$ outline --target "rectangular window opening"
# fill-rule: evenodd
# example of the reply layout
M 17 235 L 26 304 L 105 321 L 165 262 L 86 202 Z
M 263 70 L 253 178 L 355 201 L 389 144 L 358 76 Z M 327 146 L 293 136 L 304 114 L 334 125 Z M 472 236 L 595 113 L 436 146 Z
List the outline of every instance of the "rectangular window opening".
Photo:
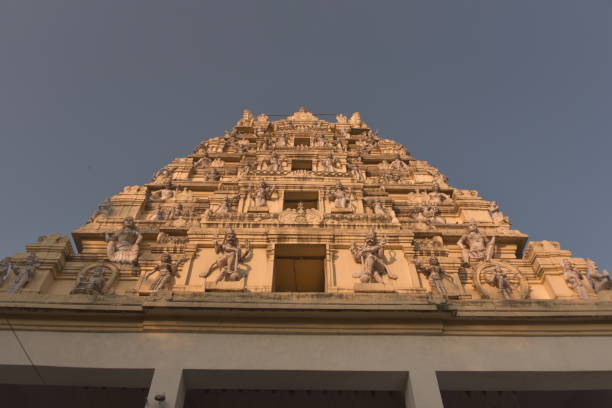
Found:
M 325 245 L 317 244 L 303 244 L 287 245 L 276 245 L 273 278 L 273 292 L 325 292 L 325 275 L 324 271 L 325 249 Z
M 304 209 L 318 209 L 318 192 L 308 191 L 285 191 L 284 195 L 283 210 L 290 209 L 297 209 L 301 201 Z
M 294 146 L 310 146 L 310 138 L 302 138 L 296 137 L 294 140 Z
M 306 170 L 311 171 L 312 169 L 312 160 L 292 160 L 291 165 L 291 170 Z

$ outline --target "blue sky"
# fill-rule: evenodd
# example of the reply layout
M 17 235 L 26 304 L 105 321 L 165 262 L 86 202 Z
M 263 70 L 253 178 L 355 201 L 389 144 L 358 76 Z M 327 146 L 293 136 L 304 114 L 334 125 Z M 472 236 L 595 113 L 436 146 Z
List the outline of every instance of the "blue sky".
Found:
M 185 156 L 200 140 L 220 135 L 236 121 L 245 107 L 257 112 L 291 113 L 303 104 L 315 112 L 361 112 L 364 120 L 384 136 L 404 143 L 415 156 L 440 168 L 455 187 L 479 190 L 484 199 L 497 201 L 514 226 L 534 240 L 555 240 L 578 256 L 594 258 L 602 267 L 612 268 L 610 153 L 612 149 L 611 1 L 573 1 L 559 0 L 467 1 L 447 0 L 399 1 L 115 1 L 5 0 L 0 3 L 0 178 L 4 190 L 0 206 L 0 256 L 18 252 L 40 235 L 56 232 L 66 234 L 82 225 L 103 198 L 120 192 L 124 186 L 147 183 L 153 172 L 176 157 Z

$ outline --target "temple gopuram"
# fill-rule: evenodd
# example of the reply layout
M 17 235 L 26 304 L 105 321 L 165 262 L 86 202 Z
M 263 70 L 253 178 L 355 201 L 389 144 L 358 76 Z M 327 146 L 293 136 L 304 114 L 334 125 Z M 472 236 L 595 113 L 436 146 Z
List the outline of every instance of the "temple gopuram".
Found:
M 21 252 L 0 260 L 0 391 L 6 407 L 269 407 L 408 407 L 412 408 L 515 407 L 608 407 L 612 405 L 612 279 L 590 259 L 577 258 L 555 241 L 528 241 L 528 236 L 514 228 L 496 202 L 483 199 L 476 190 L 456 189 L 438 169 L 412 156 L 406 147 L 373 131 L 357 112 L 349 116 L 314 114 L 302 108 L 290 115 L 255 115 L 247 109 L 229 132 L 203 141 L 190 154 L 173 160 L 143 185 L 127 186 L 117 194 L 103 200 L 87 221 L 69 237 L 53 234 L 41 236 Z

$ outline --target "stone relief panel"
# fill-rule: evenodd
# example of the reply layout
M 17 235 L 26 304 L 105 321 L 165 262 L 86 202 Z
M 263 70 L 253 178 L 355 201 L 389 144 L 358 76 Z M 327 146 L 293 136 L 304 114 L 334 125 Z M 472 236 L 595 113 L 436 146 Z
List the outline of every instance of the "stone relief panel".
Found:
M 111 293 L 112 287 L 117 280 L 119 275 L 119 268 L 114 264 L 96 263 L 81 270 L 78 275 L 70 294 L 103 295 Z
M 493 262 L 487 261 L 479 264 L 474 270 L 472 279 L 475 288 L 484 299 L 493 299 L 516 300 L 527 299 L 530 295 L 530 290 L 526 279 L 520 271 L 515 267 L 509 264 L 498 261 Z

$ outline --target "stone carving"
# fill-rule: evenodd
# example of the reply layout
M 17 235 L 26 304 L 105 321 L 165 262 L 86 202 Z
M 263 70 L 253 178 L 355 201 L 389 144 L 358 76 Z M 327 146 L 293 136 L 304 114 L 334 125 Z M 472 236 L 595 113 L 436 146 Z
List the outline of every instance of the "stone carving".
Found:
M 338 160 L 334 158 L 333 154 L 331 152 L 321 161 L 322 169 L 325 172 L 332 173 L 336 172 L 339 167 L 339 162 Z
M 147 216 L 147 220 L 154 221 L 162 221 L 166 219 L 166 213 L 164 209 L 161 204 L 157 204 L 157 205 L 152 213 Z
M 200 158 L 193 163 L 193 168 L 196 169 L 204 169 L 208 167 L 212 164 L 212 160 L 207 153 L 204 153 L 203 157 Z
M 384 239 L 379 241 L 374 230 L 371 230 L 363 243 L 359 244 L 353 243 L 350 250 L 354 260 L 361 265 L 361 271 L 352 275 L 354 278 L 358 278 L 361 283 L 384 283 L 381 275 L 386 274 L 391 279 L 396 279 L 399 277 L 392 273 L 385 262 L 384 251 L 384 247 L 386 243 Z
M 495 297 L 489 288 L 495 288 L 500 295 L 506 300 L 521 299 L 526 299 L 529 295 L 529 287 L 527 281 L 518 269 L 510 265 L 499 262 L 483 262 L 474 270 L 473 281 L 475 287 L 482 297 L 486 299 Z
M 348 123 L 348 119 L 345 115 L 341 114 L 337 114 L 339 115 L 336 115 L 336 122 L 340 124 L 346 124 Z
M 225 164 L 225 163 L 222 159 L 218 158 L 215 158 L 210 165 L 212 167 L 214 167 L 219 168 L 224 166 Z
M 139 245 L 142 240 L 142 236 L 136 227 L 133 217 L 126 217 L 123 221 L 123 228 L 111 234 L 106 233 L 107 249 L 107 256 L 109 261 L 122 264 L 130 264 L 137 265 L 138 263 L 139 251 Z
M 156 201 L 166 201 L 172 199 L 175 195 L 178 190 L 178 187 L 173 189 L 171 180 L 167 180 L 164 184 L 163 188 L 158 190 L 150 192 L 150 199 Z
M 469 223 L 468 232 L 461 237 L 457 243 L 457 245 L 461 248 L 463 261 L 465 265 L 469 265 L 472 262 L 488 261 L 492 259 L 495 247 L 495 237 L 487 238 L 480 232 L 478 226 L 474 223 Z
M 287 209 L 279 214 L 279 222 L 282 224 L 312 224 L 317 225 L 321 224 L 323 219 L 323 215 L 318 210 L 310 208 L 308 209 L 304 209 L 303 203 L 299 201 L 297 209 Z
M 495 203 L 494 201 L 490 203 L 488 210 L 489 214 L 491 217 L 492 221 L 496 224 L 510 224 L 508 217 L 504 216 L 496 202 Z
M 215 251 L 219 256 L 215 262 L 210 266 L 206 272 L 200 274 L 199 277 L 207 278 L 216 268 L 221 271 L 215 282 L 224 281 L 238 281 L 245 275 L 238 269 L 239 265 L 249 261 L 253 253 L 249 240 L 244 245 L 240 245 L 235 233 L 230 227 L 226 232 L 222 243 L 220 244 L 217 239 L 214 241 Z
M 585 284 L 584 285 L 585 280 L 579 270 L 575 267 L 573 263 L 566 259 L 561 262 L 561 266 L 564 272 L 564 278 L 569 288 L 573 290 L 581 299 L 588 299 L 589 296 Z
M 110 216 L 112 209 L 112 204 L 110 198 L 105 198 L 103 202 L 99 205 L 97 209 L 88 220 L 87 223 L 91 223 L 99 216 L 107 217 Z
M 79 272 L 73 288 L 70 293 L 71 294 L 103 295 L 109 293 L 110 289 L 117 278 L 119 274 L 118 268 L 102 264 L 96 264 L 85 268 Z M 105 272 L 109 275 L 108 280 L 105 276 Z
M 192 210 L 181 203 L 179 202 L 178 202 L 170 209 L 166 218 L 170 219 L 185 218 L 190 218 L 192 215 Z
M 171 255 L 167 253 L 163 253 L 160 258 L 160 262 L 155 266 L 153 270 L 146 274 L 144 278 L 146 280 L 153 275 L 157 274 L 157 275 L 150 285 L 149 290 L 153 291 L 170 290 L 174 285 L 176 277 L 180 277 L 178 271 L 181 265 L 189 259 L 184 257 L 175 262 L 173 262 Z
M 221 173 L 215 168 L 214 167 L 211 171 L 206 174 L 205 173 L 204 180 L 206 182 L 216 182 L 220 180 L 221 178 Z
M 314 137 L 313 146 L 316 147 L 326 147 L 328 143 L 322 134 L 316 134 Z
M 250 194 L 251 199 L 254 201 L 256 207 L 267 207 L 267 201 L 271 199 L 273 194 L 277 191 L 275 187 L 270 187 L 265 181 L 261 181 L 257 188 L 252 187 Z
M 435 228 L 435 225 L 445 224 L 446 223 L 445 219 L 441 215 L 441 210 L 435 205 L 427 203 L 423 203 L 423 204 L 415 209 L 416 213 L 416 218 L 417 222 L 424 224 L 430 228 Z
M 251 127 L 253 124 L 253 112 L 248 109 L 244 109 L 243 111 L 242 118 L 238 121 L 237 126 L 242 127 Z
M 240 199 L 240 193 L 231 197 L 229 196 L 225 196 L 221 204 L 217 208 L 214 213 L 215 215 L 219 215 L 231 213 L 236 211 L 236 208 Z
M 347 166 L 348 170 L 355 181 L 361 182 L 365 182 L 367 178 L 366 175 L 365 171 L 361 169 L 359 165 L 354 163 L 348 163 Z
M 328 192 L 328 197 L 334 201 L 334 205 L 336 209 L 348 209 L 351 201 L 352 190 L 348 190 L 342 185 L 340 181 L 338 181 L 334 189 L 329 191 Z
M 240 178 L 247 175 L 251 172 L 252 168 L 252 164 L 250 163 L 245 163 L 244 165 L 239 168 L 237 174 L 238 178 Z
M 416 269 L 427 277 L 429 283 L 432 291 L 431 298 L 434 303 L 448 303 L 448 292 L 445 286 L 445 281 L 449 282 L 452 286 L 457 287 L 452 277 L 446 273 L 441 266 L 437 257 L 433 256 L 429 260 L 429 265 L 424 265 L 418 262 L 415 262 Z M 442 301 L 438 300 L 442 297 Z
M 275 173 L 281 172 L 283 168 L 283 164 L 284 160 L 283 159 L 277 152 L 273 151 L 271 155 L 265 163 L 267 164 L 267 168 L 266 169 L 268 172 Z
M 366 123 L 362 121 L 361 116 L 359 112 L 354 112 L 350 118 L 349 122 L 352 128 L 367 128 L 367 124 Z
M 286 134 L 285 133 L 281 133 L 278 137 L 275 142 L 275 146 L 281 148 L 279 147 L 284 147 L 288 146 L 288 139 Z
M 437 256 L 448 256 L 447 252 L 444 245 L 442 236 L 437 235 L 430 238 L 426 238 L 416 239 L 412 242 L 416 253 L 420 255 Z
M 11 270 L 11 265 L 10 258 L 6 257 L 1 260 L 0 261 L 0 284 L 7 280 L 10 274 Z
M 429 170 L 430 175 L 431 175 L 433 180 L 432 181 L 439 184 L 440 185 L 447 185 L 448 179 L 447 177 L 442 174 L 441 173 L 437 168 L 432 168 L 434 169 Z
M 438 205 L 442 204 L 446 201 L 451 201 L 450 197 L 446 194 L 440 191 L 440 187 L 438 183 L 434 182 L 432 192 L 428 193 L 429 203 L 433 205 Z
M 399 154 L 398 154 L 395 159 L 390 163 L 389 168 L 393 170 L 404 170 L 409 168 L 409 167 L 401 158 Z
M 34 253 L 29 253 L 23 265 L 17 266 L 11 263 L 10 270 L 11 268 L 14 276 L 12 281 L 7 290 L 8 293 L 17 293 L 22 289 L 33 279 L 38 268 L 39 264 L 37 257 Z
M 152 183 L 161 184 L 165 184 L 172 180 L 174 169 L 170 168 L 166 166 L 160 170 L 154 173 L 153 177 L 152 178 Z
M 588 266 L 587 273 L 587 278 L 596 294 L 603 290 L 607 290 L 612 288 L 612 279 L 608 271 L 599 272 L 597 265 L 591 260 L 587 261 Z
M 156 242 L 164 247 L 165 251 L 178 252 L 182 251 L 188 242 L 188 238 L 185 236 L 172 236 L 165 232 L 159 232 L 156 239 Z
M 269 117 L 265 114 L 264 113 L 257 115 L 257 116 L 255 120 L 256 124 L 260 125 L 263 124 L 267 124 L 269 121 Z

